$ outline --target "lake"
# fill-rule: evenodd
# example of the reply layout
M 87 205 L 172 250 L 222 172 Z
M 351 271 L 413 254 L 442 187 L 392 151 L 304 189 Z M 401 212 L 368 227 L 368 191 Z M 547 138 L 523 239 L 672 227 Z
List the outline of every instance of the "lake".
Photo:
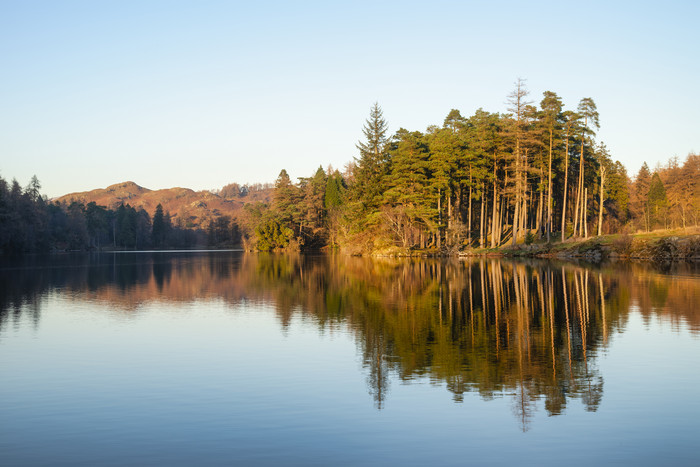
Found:
M 116 253 L 32 257 L 0 263 L 0 464 L 5 465 L 473 465 L 700 464 L 700 396 L 700 267 L 696 264 L 620 264 L 590 266 L 568 263 L 482 259 L 368 259 L 331 255 L 253 254 L 233 251 Z

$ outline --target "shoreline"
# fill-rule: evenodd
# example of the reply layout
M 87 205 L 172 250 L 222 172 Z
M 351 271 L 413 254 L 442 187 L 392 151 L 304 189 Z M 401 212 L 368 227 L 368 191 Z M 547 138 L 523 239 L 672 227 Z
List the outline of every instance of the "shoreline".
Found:
M 618 260 L 688 261 L 700 262 L 700 234 L 694 233 L 657 232 L 630 235 L 626 234 L 617 234 L 592 237 L 587 239 L 568 239 L 563 242 L 534 242 L 528 245 L 524 244 L 511 245 L 494 248 L 478 248 L 454 252 L 442 252 L 426 250 L 406 251 L 397 247 L 374 251 L 368 256 L 379 257 L 519 257 L 550 259 L 582 259 L 594 262 L 598 262 L 609 259 Z

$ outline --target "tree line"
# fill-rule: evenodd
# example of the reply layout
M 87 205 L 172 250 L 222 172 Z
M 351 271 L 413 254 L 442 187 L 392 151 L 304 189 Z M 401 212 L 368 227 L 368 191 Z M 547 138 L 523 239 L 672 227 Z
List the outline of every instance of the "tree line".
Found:
M 690 226 L 697 226 L 700 220 L 700 154 L 689 154 L 682 165 L 677 157 L 670 158 L 666 166 L 658 166 L 652 173 L 646 163 L 643 164 L 635 178 L 630 191 L 631 198 L 630 209 L 637 228 L 646 231 L 657 229 L 669 229 L 686 228 Z
M 46 252 L 57 250 L 83 250 L 107 248 L 121 249 L 176 248 L 190 248 L 207 241 L 206 233 L 173 224 L 169 213 L 163 211 L 162 205 L 158 205 L 152 218 L 142 207 L 137 209 L 125 203 L 112 210 L 92 202 L 85 205 L 79 202 L 65 203 L 51 202 L 40 193 L 41 184 L 35 175 L 24 189 L 15 178 L 10 184 L 0 176 L 0 252 L 9 253 Z
M 533 105 L 524 82 L 519 79 L 508 99 L 508 113 L 493 113 L 480 109 L 467 118 L 453 108 L 440 125 L 431 125 L 425 132 L 402 129 L 388 136 L 388 125 L 378 104 L 373 105 L 363 128 L 364 137 L 357 145 L 359 155 L 342 171 L 320 167 L 311 175 L 294 182 L 283 168 L 272 188 L 271 201 L 248 201 L 236 217 L 213 217 L 204 231 L 192 231 L 181 225 L 173 226 L 168 214 L 156 211 L 152 220 L 146 212 L 126 205 L 113 210 L 93 204 L 54 205 L 41 196 L 36 178 L 23 190 L 15 180 L 10 186 L 3 180 L 0 189 L 1 251 L 34 251 L 50 249 L 84 249 L 110 245 L 115 248 L 161 248 L 206 245 L 213 247 L 240 245 L 252 250 L 339 248 L 351 253 L 422 251 L 452 253 L 471 248 L 492 248 L 521 243 L 562 241 L 612 233 L 698 226 L 700 209 L 700 155 L 690 154 L 682 164 L 677 157 L 651 171 L 646 162 L 632 181 L 622 163 L 614 160 L 604 143 L 595 139 L 601 121 L 593 98 L 582 98 L 575 110 L 567 110 L 556 92 L 545 91 L 538 105 Z M 220 196 L 238 198 L 269 187 L 231 184 L 220 189 Z
M 700 156 L 690 155 L 682 166 L 677 159 L 651 173 L 645 163 L 635 180 L 630 180 L 623 164 L 614 160 L 603 142 L 595 141 L 600 117 L 592 98 L 582 98 L 575 110 L 565 110 L 561 99 L 555 92 L 545 91 L 538 107 L 532 104 L 523 80 L 518 80 L 508 98 L 509 112 L 504 114 L 479 110 L 467 118 L 453 108 L 440 126 L 432 125 L 424 132 L 399 129 L 392 137 L 387 134 L 388 125 L 378 104 L 373 106 L 363 128 L 364 139 L 357 144 L 359 155 L 344 171 L 318 169 L 314 175 L 293 185 L 285 169 L 278 176 L 271 205 L 248 206 L 248 215 L 241 217 L 243 234 L 252 248 L 263 250 L 313 247 L 326 244 L 353 252 L 426 250 L 453 252 L 472 247 L 494 247 L 525 242 L 576 239 L 631 230 L 697 226 L 700 209 Z

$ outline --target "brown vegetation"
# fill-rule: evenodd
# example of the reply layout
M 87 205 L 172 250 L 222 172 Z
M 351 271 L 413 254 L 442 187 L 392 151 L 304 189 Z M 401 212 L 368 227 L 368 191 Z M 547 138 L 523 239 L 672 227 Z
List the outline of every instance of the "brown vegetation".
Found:
M 128 204 L 137 209 L 142 208 L 151 215 L 155 214 L 156 207 L 161 204 L 164 211 L 170 213 L 174 224 L 186 227 L 199 227 L 206 228 L 212 219 L 222 216 L 228 216 L 234 219 L 238 218 L 244 205 L 248 203 L 263 202 L 268 203 L 271 198 L 272 189 L 262 185 L 257 185 L 252 190 L 233 184 L 225 186 L 218 194 L 207 190 L 199 191 L 179 187 L 157 190 L 152 190 L 142 187 L 131 181 L 110 185 L 106 188 L 64 195 L 54 200 L 63 203 L 69 204 L 76 201 L 85 205 L 93 201 L 98 205 L 113 209 L 123 204 Z M 236 185 L 238 194 L 236 197 L 232 187 Z

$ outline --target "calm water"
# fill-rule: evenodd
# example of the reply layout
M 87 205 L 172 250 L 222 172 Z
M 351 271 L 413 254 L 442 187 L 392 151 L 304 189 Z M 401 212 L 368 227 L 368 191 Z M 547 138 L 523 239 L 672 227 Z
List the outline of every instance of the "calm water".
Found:
M 595 268 L 555 263 L 464 260 L 374 260 L 329 256 L 260 255 L 229 252 L 221 253 L 131 253 L 35 258 L 0 266 L 0 465 L 330 465 L 573 464 L 700 465 L 700 396 L 700 271 L 697 266 L 623 265 Z

